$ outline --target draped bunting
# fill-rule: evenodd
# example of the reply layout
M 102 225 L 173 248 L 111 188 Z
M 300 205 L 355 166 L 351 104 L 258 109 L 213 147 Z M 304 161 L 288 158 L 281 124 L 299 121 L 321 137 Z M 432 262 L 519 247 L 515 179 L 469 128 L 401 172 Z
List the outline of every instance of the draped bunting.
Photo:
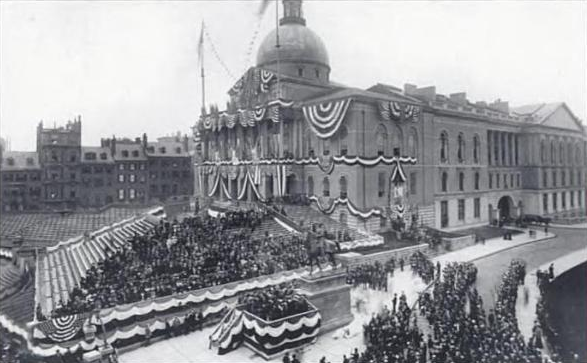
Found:
M 118 328 L 108 332 L 106 338 L 108 343 L 112 344 L 118 341 L 132 338 L 136 336 L 146 335 L 148 330 L 151 334 L 156 331 L 166 329 L 166 324 L 169 320 L 158 318 L 148 322 L 135 323 L 130 326 Z M 54 355 L 59 351 L 64 351 L 67 347 L 57 344 L 53 344 L 48 347 L 35 346 L 28 341 L 29 348 L 34 354 L 46 357 Z M 202 311 L 202 316 L 206 318 L 211 315 L 217 314 L 225 309 L 235 307 L 237 303 L 237 300 L 230 302 L 223 302 L 209 306 Z M 98 337 L 91 342 L 81 341 L 76 343 L 70 348 L 71 352 L 75 352 L 79 350 L 86 351 L 94 350 L 95 348 L 103 345 L 104 341 Z M 182 324 L 185 320 L 187 314 L 193 312 L 193 309 L 179 316 L 175 316 L 173 320 Z M 47 338 L 41 331 L 35 328 L 32 335 L 36 339 L 43 339 Z
M 258 70 L 260 74 L 260 83 L 259 87 L 261 92 L 265 93 L 269 92 L 269 88 L 270 82 L 276 79 L 276 75 L 272 72 L 267 70 L 262 69 L 258 69 Z
M 393 169 L 391 177 L 391 181 L 395 183 L 404 183 L 407 179 L 404 171 L 399 160 L 396 160 L 394 169 Z
M 72 339 L 81 329 L 84 323 L 87 319 L 87 315 L 75 314 L 71 315 L 63 316 L 39 323 L 36 328 L 45 336 L 49 337 L 53 342 L 63 342 Z
M 218 340 L 218 352 L 221 356 L 237 348 L 243 342 L 248 346 L 257 352 L 265 356 L 270 356 L 291 348 L 298 347 L 312 340 L 318 335 L 321 324 L 321 314 L 315 309 L 302 314 L 289 317 L 273 322 L 267 322 L 246 311 L 241 311 L 238 308 L 230 317 Z
M 310 157 L 301 159 L 285 158 L 260 159 L 254 160 L 242 160 L 236 159 L 230 160 L 204 161 L 201 165 L 211 166 L 234 165 L 274 165 L 278 164 L 291 165 L 320 165 L 322 170 L 326 172 L 332 167 L 331 163 L 338 164 L 355 165 L 357 164 L 368 167 L 376 166 L 380 164 L 392 165 L 398 161 L 401 163 L 413 164 L 417 163 L 417 159 L 412 157 L 393 157 L 379 156 L 372 158 L 368 158 L 356 156 L 350 156 L 342 155 L 340 156 L 334 156 L 330 158 L 326 158 Z
M 403 105 L 396 101 L 379 101 L 378 105 L 379 113 L 382 119 L 386 121 L 399 121 L 403 120 L 417 122 L 421 111 L 419 106 L 408 104 Z
M 278 165 L 276 165 L 276 173 L 275 173 L 277 181 L 277 186 L 276 195 L 279 196 L 284 196 L 286 192 L 286 166 L 282 164 Z
M 334 135 L 342 123 L 352 99 L 353 98 L 348 98 L 314 105 L 309 105 L 303 106 L 303 114 L 310 127 L 319 138 L 325 139 Z
M 370 209 L 366 211 L 362 211 L 355 206 L 348 198 L 337 198 L 331 201 L 329 205 L 323 206 L 318 197 L 314 195 L 307 198 L 316 203 L 318 208 L 322 213 L 327 214 L 332 214 L 335 210 L 338 205 L 345 205 L 350 214 L 364 219 L 367 219 L 374 215 L 379 216 L 384 215 L 384 211 L 380 208 L 376 207 Z
M 219 185 L 220 181 L 221 175 L 220 171 L 217 170 L 216 175 L 215 182 L 214 182 L 211 190 L 209 191 L 208 196 L 211 197 L 215 194 Z
M 252 109 L 239 109 L 233 114 L 227 112 L 229 111 L 219 112 L 221 113 L 216 112 L 206 115 L 201 115 L 202 125 L 204 129 L 214 131 L 220 131 L 224 126 L 232 130 L 238 123 L 243 127 L 254 127 L 260 122 L 265 119 L 270 119 L 276 123 L 281 121 L 281 108 L 291 108 L 295 102 L 291 101 L 286 101 L 281 99 L 277 99 L 268 102 L 264 105 L 257 106 Z

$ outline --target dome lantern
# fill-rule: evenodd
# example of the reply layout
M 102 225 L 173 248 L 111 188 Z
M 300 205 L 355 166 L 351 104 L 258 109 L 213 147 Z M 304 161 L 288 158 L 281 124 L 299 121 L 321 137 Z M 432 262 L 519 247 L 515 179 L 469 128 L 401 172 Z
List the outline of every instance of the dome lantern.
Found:
M 284 14 L 283 18 L 280 21 L 280 25 L 288 24 L 289 23 L 293 23 L 300 24 L 305 26 L 307 21 L 303 18 L 302 7 L 302 0 L 283 0 Z

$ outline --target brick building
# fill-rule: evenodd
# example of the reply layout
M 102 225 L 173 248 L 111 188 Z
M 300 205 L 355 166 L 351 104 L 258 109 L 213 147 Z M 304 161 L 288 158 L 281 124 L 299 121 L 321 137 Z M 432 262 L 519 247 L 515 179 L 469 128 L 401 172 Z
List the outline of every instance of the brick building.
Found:
M 387 227 L 399 217 L 409 223 L 413 220 L 438 228 L 473 226 L 504 217 L 514 218 L 522 214 L 561 215 L 585 214 L 587 159 L 587 135 L 584 126 L 564 103 L 544 103 L 513 108 L 501 100 L 490 103 L 469 101 L 463 92 L 446 96 L 436 93 L 435 87 L 419 87 L 408 84 L 401 88 L 379 83 L 365 90 L 344 86 L 331 80 L 331 70 L 326 47 L 317 35 L 305 25 L 301 0 L 283 0 L 284 10 L 279 29 L 280 47 L 275 47 L 275 30 L 266 36 L 258 50 L 256 66 L 248 70 L 229 91 L 230 100 L 225 111 L 213 106 L 204 111 L 196 127 L 202 150 L 197 155 L 195 187 L 198 195 L 222 199 L 261 200 L 302 194 L 311 198 L 315 207 L 343 223 L 375 231 Z
M 178 136 L 161 138 L 154 142 L 147 143 L 147 135 L 133 140 L 115 137 L 102 139 L 99 147 L 81 145 L 81 116 L 62 127 L 46 128 L 41 121 L 37 129 L 37 152 L 13 152 L 3 151 L 0 156 L 1 192 L 1 210 L 5 212 L 16 211 L 51 210 L 55 211 L 72 210 L 79 208 L 98 208 L 112 204 L 144 204 L 152 202 L 163 202 L 172 197 L 193 195 L 193 175 L 190 149 L 193 145 L 186 137 Z M 150 194 L 150 171 L 161 176 L 162 180 L 152 180 L 157 186 L 157 192 Z

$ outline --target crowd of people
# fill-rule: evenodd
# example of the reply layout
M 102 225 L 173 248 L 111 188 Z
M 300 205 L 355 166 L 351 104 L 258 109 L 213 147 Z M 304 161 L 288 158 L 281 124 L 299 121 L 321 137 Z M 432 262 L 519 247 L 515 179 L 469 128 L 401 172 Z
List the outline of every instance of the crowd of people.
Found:
M 253 238 L 251 234 L 267 216 L 263 211 L 244 211 L 228 212 L 221 218 L 199 216 L 186 218 L 181 221 L 162 222 L 146 235 L 133 237 L 128 244 L 89 269 L 78 287 L 74 288 L 67 303 L 54 309 L 53 315 L 70 314 L 134 302 L 149 298 L 169 295 L 298 268 L 308 264 L 308 253 L 303 236 L 287 235 L 275 237 L 266 234 L 261 238 Z
M 347 283 L 356 287 L 361 286 L 364 288 L 369 288 L 375 290 L 384 291 L 388 291 L 388 282 L 389 270 L 386 269 L 385 266 L 378 262 L 374 264 L 368 264 L 368 263 L 359 265 L 352 268 L 347 268 Z
M 434 263 L 427 258 L 425 254 L 419 251 L 416 251 L 411 255 L 409 260 L 412 271 L 416 274 L 427 284 L 433 281 L 435 274 L 435 267 Z M 441 263 L 437 262 L 436 269 L 439 276 L 440 272 L 440 264 Z
M 293 284 L 284 284 L 273 286 L 243 295 L 239 297 L 239 302 L 246 311 L 267 321 L 271 321 L 278 320 L 282 318 L 299 314 L 309 311 L 311 307 L 305 298 L 295 292 L 295 288 Z
M 541 353 L 531 339 L 529 343 L 525 343 L 517 324 L 515 309 L 518 287 L 522 283 L 525 276 L 525 262 L 514 259 L 503 275 L 498 289 L 496 303 L 486 316 L 482 300 L 474 286 L 477 271 L 474 265 L 470 263 L 450 264 L 445 267 L 442 279 L 435 282 L 432 294 L 423 294 L 419 300 L 420 312 L 426 316 L 433 332 L 432 347 L 430 351 L 430 362 L 437 363 L 450 361 L 455 363 L 476 362 L 486 363 L 495 362 L 512 363 L 517 362 L 542 363 Z

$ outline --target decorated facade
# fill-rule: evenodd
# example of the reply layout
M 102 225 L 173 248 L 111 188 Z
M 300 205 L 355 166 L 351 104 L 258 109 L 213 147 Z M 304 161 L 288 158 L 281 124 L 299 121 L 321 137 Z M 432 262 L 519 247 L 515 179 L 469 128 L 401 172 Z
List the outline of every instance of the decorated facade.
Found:
M 223 111 L 216 106 L 204 109 L 196 128 L 200 146 L 196 164 L 196 195 L 221 199 L 264 201 L 303 194 L 321 211 L 344 224 L 373 231 L 390 228 L 392 221 L 416 222 L 439 228 L 446 228 L 486 223 L 504 217 L 514 218 L 522 214 L 585 213 L 587 141 L 584 127 L 564 104 L 544 105 L 551 113 L 540 111 L 540 105 L 510 109 L 507 102 L 470 103 L 463 92 L 447 96 L 437 94 L 434 87 L 421 88 L 408 84 L 402 89 L 382 84 L 375 85 L 365 90 L 344 86 L 332 81 L 328 53 L 323 41 L 305 24 L 301 0 L 286 0 L 278 29 L 268 34 L 258 50 L 256 66 L 248 70 L 228 92 L 230 99 Z M 546 144 L 552 139 L 558 156 L 560 143 L 565 163 L 556 165 L 536 157 L 541 140 Z M 535 178 L 559 168 L 566 168 L 566 183 L 550 183 L 546 194 Z M 275 31 L 279 31 L 279 47 L 275 46 Z

